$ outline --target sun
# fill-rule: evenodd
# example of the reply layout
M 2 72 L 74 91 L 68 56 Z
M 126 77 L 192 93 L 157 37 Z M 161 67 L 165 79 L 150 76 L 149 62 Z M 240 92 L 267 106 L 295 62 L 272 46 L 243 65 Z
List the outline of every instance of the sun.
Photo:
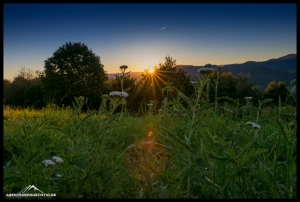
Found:
M 133 98 L 135 98 L 138 94 L 140 91 L 144 91 L 145 89 L 149 89 L 149 94 L 148 94 L 151 98 L 152 99 L 156 100 L 161 93 L 162 92 L 157 92 L 161 89 L 166 86 L 167 86 L 166 79 L 167 79 L 172 75 L 169 75 L 170 71 L 166 70 L 161 70 L 154 66 L 155 67 L 145 69 L 143 75 L 142 85 L 139 86 L 137 90 L 133 95 Z
M 149 67 L 149 73 L 152 73 L 150 74 L 154 73 L 154 70 L 152 66 L 150 69 Z

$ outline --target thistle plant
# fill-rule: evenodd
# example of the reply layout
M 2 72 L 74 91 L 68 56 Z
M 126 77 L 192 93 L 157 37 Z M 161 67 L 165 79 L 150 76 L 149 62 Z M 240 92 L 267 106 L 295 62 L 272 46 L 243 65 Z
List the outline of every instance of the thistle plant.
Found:
M 203 67 L 202 67 L 196 72 L 199 72 L 200 75 L 195 77 L 196 79 L 196 102 L 197 104 L 199 100 L 202 95 L 202 92 L 205 85 L 206 85 L 206 98 L 209 103 L 209 92 L 210 84 L 209 86 L 210 80 L 210 74 L 212 71 L 216 71 L 210 66 L 212 65 L 208 64 Z
M 77 98 L 75 96 L 75 100 L 76 104 L 73 102 L 72 102 L 74 110 L 75 110 L 75 114 L 76 113 L 79 115 L 82 111 L 82 109 L 83 105 L 87 103 L 88 102 L 88 98 L 83 98 L 85 97 L 81 96 Z
M 128 97 L 128 93 L 124 92 L 123 85 L 124 78 L 130 74 L 130 72 L 127 72 L 126 74 L 126 69 L 129 67 L 125 65 L 123 65 L 119 67 L 121 72 L 120 80 L 121 86 L 121 92 L 115 91 L 109 93 L 110 98 L 111 110 L 111 114 L 113 114 L 113 113 L 119 105 L 122 105 L 121 116 L 122 114 L 124 109 L 127 103 L 125 98 Z
M 122 113 L 124 108 L 124 107 L 126 104 L 127 103 L 125 98 L 129 95 L 125 92 L 120 92 L 114 91 L 109 93 L 110 99 L 109 97 L 111 107 L 111 111 L 110 114 L 111 112 L 111 116 L 119 105 L 122 105 Z
M 119 67 L 121 72 L 121 89 L 123 93 L 123 82 L 124 78 L 130 74 L 130 72 L 127 72 L 126 74 L 126 69 L 129 67 L 125 65 L 123 65 Z

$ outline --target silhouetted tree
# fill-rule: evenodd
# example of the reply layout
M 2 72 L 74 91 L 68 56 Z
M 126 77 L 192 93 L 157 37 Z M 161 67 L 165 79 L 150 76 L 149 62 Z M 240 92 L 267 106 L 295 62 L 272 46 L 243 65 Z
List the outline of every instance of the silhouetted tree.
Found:
M 74 97 L 82 96 L 88 99 L 88 103 L 91 108 L 97 108 L 98 110 L 101 100 L 101 93 L 108 93 L 107 84 L 106 82 L 108 78 L 103 65 L 101 64 L 100 57 L 96 55 L 83 43 L 75 43 L 67 42 L 52 54 L 54 55 L 46 60 L 45 59 L 44 74 L 42 77 L 43 87 L 43 92 L 45 93 L 44 102 L 52 102 L 59 105 L 63 104 L 66 106 L 71 105 L 72 101 L 74 101 Z
M 43 103 L 43 99 L 42 84 L 36 84 L 31 86 L 26 90 L 25 90 L 24 94 L 23 98 L 24 96 L 23 106 L 26 107 L 31 107 L 36 109 L 40 109 L 41 107 L 45 106 L 45 103 Z
M 17 106 L 21 107 L 25 106 L 24 103 L 24 94 L 26 90 L 30 88 L 30 87 L 39 83 L 39 79 L 35 77 L 34 72 L 30 69 L 28 69 L 24 67 L 22 67 L 18 72 L 18 73 L 14 78 L 12 82 L 9 81 L 4 79 L 4 94 L 5 104 L 13 106 Z
M 3 79 L 3 85 L 5 86 L 11 84 L 11 81 L 7 79 Z

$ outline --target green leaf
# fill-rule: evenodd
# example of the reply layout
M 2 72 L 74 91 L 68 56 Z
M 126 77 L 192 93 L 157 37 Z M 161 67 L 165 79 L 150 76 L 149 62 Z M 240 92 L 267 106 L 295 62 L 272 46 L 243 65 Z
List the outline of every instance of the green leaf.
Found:
M 167 186 L 169 185 L 167 185 L 163 187 L 160 194 L 160 198 L 168 198 L 168 193 Z
M 234 102 L 234 99 L 231 98 L 227 96 L 223 96 L 218 98 L 217 97 L 217 101 L 224 100 L 226 100 Z
M 188 137 L 185 135 L 185 140 L 187 144 L 188 146 L 190 142 Z
M 274 100 L 271 98 L 266 98 L 268 99 L 264 99 L 260 104 L 261 107 L 264 103 L 265 104 L 269 102 L 272 102 Z
M 3 179 L 3 186 L 11 184 L 12 182 L 19 178 L 18 176 L 14 175 L 6 177 Z

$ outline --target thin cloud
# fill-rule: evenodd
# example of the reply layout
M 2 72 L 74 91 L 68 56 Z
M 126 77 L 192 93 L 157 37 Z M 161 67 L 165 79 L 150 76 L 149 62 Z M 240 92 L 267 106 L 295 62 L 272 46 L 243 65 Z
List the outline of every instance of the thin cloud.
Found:
M 167 27 L 164 27 L 159 30 L 162 30 L 166 28 Z

